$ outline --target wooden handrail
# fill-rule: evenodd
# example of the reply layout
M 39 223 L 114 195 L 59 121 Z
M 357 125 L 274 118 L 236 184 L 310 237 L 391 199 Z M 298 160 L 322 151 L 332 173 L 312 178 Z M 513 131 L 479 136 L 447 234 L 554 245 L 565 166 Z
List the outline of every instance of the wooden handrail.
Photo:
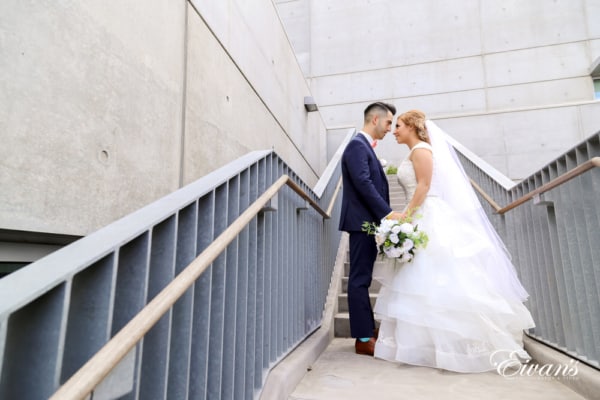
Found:
M 308 202 L 316 211 L 326 219 L 330 218 L 329 214 L 320 208 L 320 206 L 313 200 L 294 182 L 288 178 L 285 183 L 293 190 L 302 198 Z M 283 175 L 286 176 L 288 175 Z
M 51 396 L 49 400 L 81 399 L 86 397 L 99 384 L 173 305 L 194 283 L 200 276 L 277 193 L 284 185 L 288 185 L 305 200 L 320 214 L 325 218 L 330 218 L 330 214 L 324 211 L 297 185 L 287 175 L 283 175 L 254 202 L 197 257 L 160 292 L 68 380 Z M 338 185 L 333 201 L 339 190 L 340 181 Z
M 327 211 L 327 215 L 331 216 L 332 211 L 336 200 L 342 186 L 342 177 L 340 177 L 338 181 L 333 195 L 328 207 Z
M 473 187 L 492 207 L 497 212 L 503 208 L 497 204 L 490 195 L 489 195 L 472 179 L 470 179 L 470 182 Z
M 501 207 L 480 187 L 471 179 L 471 183 L 476 191 L 478 191 L 482 196 L 495 210 L 499 214 L 503 214 L 523 204 L 531 199 L 560 185 L 582 174 L 587 171 L 596 167 L 600 167 L 600 157 L 594 157 L 536 189 L 531 192 L 524 195 L 518 199 L 503 207 Z

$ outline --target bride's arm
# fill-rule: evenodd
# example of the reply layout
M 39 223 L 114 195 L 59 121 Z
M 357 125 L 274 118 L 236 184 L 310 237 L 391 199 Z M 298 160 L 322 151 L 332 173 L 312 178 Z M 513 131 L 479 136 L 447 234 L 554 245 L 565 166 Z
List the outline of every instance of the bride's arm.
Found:
M 407 207 L 406 212 L 409 215 L 422 205 L 429 191 L 432 177 L 433 167 L 433 163 L 432 154 L 430 150 L 422 148 L 414 149 L 411 159 L 415 173 L 417 184 L 415 191 Z

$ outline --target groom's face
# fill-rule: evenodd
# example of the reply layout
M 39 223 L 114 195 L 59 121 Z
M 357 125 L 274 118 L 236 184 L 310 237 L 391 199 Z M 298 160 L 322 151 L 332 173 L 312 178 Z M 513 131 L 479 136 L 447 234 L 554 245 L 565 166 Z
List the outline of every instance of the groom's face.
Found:
M 376 139 L 380 140 L 384 138 L 387 133 L 391 130 L 393 119 L 393 115 L 389 110 L 385 116 L 383 114 L 377 115 L 377 121 L 375 133 L 377 135 Z

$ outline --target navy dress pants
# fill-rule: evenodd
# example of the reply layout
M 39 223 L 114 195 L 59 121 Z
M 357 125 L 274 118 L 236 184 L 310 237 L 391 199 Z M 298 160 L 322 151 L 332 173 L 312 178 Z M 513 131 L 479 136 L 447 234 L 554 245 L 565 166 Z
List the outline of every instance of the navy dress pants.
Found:
M 377 250 L 374 236 L 361 232 L 349 232 L 349 239 L 350 261 L 350 269 L 348 287 L 348 298 L 351 336 L 355 338 L 372 337 L 375 326 L 374 316 L 369 297 L 369 289 L 372 279 L 373 266 L 377 255 Z

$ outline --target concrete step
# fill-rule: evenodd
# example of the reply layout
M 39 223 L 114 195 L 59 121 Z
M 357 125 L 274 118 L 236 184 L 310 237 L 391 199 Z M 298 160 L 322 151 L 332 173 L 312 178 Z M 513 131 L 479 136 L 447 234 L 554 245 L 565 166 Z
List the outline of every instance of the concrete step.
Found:
M 339 295 L 338 296 L 338 312 L 342 313 L 346 313 L 349 311 L 348 308 L 348 297 L 347 293 L 343 293 Z M 375 306 L 374 305 L 377 299 L 378 294 L 370 294 L 371 306 Z
M 392 179 L 394 180 L 389 180 L 389 184 L 390 202 L 391 208 L 397 211 L 404 209 L 409 200 L 406 198 L 406 194 L 403 187 L 398 183 L 396 179 Z
M 379 281 L 373 280 L 369 289 L 370 293 L 376 294 L 380 292 L 381 287 L 381 283 Z M 342 293 L 347 293 L 348 283 L 348 277 L 343 277 L 342 280 L 342 288 L 341 286 Z
M 343 293 L 347 293 L 348 283 L 349 270 L 350 266 L 349 261 L 344 262 L 344 274 L 342 278 L 342 285 L 341 292 Z M 370 293 L 374 294 L 378 293 L 381 287 L 381 283 L 379 281 L 373 280 L 372 279 L 371 285 L 369 289 Z
M 390 203 L 393 204 L 397 202 L 403 202 L 405 201 L 405 197 L 403 194 L 399 195 L 395 195 L 391 194 L 390 197 Z
M 347 311 L 343 313 L 336 313 L 334 320 L 334 337 L 339 338 L 344 338 L 351 337 L 349 321 L 349 315 Z
M 336 338 L 346 338 L 351 337 L 350 327 L 349 320 L 349 314 L 346 312 L 340 312 L 335 315 L 334 322 L 334 334 Z M 376 328 L 380 325 L 379 321 L 375 321 Z

